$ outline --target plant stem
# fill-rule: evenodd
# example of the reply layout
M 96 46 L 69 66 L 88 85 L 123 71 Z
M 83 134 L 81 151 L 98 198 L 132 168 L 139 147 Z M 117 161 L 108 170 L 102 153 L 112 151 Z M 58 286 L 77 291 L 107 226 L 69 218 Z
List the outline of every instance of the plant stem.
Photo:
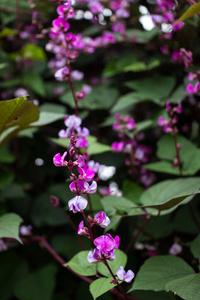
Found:
M 182 178 L 182 171 L 180 158 L 179 151 L 177 147 L 177 143 L 176 134 L 174 131 L 172 134 L 175 146 L 176 151 L 176 155 L 178 163 L 179 173 Z
M 124 254 L 127 254 L 132 246 L 135 242 L 139 235 L 143 230 L 148 223 L 150 219 L 150 217 L 148 216 L 145 221 L 134 236 L 133 239 L 132 239 L 124 252 L 126 253 Z
M 88 227 L 90 234 L 90 238 L 93 242 L 94 240 L 94 239 L 90 224 L 89 223 L 86 216 L 85 215 L 84 211 L 81 211 L 81 212 L 86 223 Z
M 51 246 L 46 240 L 45 237 L 41 236 L 32 236 L 30 240 L 22 237 L 21 239 L 24 243 L 28 243 L 33 241 L 38 242 L 44 247 L 45 247 L 48 252 L 63 266 L 66 262 Z M 92 283 L 93 281 L 92 279 L 88 278 L 85 276 L 83 276 L 75 272 L 68 266 L 64 267 L 76 276 L 85 281 L 85 282 Z M 120 292 L 115 289 L 111 289 L 109 292 L 113 294 L 122 298 L 122 296 Z M 140 300 L 130 296 L 126 295 L 127 299 L 128 300 Z

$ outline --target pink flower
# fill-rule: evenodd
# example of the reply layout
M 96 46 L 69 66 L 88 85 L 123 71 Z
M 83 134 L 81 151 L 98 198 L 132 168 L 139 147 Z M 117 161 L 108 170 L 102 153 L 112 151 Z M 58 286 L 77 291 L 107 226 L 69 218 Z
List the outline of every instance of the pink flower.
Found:
M 67 152 L 64 152 L 64 153 L 61 157 L 60 153 L 56 154 L 53 158 L 53 161 L 54 165 L 59 167 L 62 166 L 66 166 L 68 165 L 67 161 L 64 160 L 67 154 Z
M 65 32 L 66 31 L 68 30 L 70 26 L 68 22 L 67 23 L 63 17 L 59 17 L 59 18 L 54 19 L 52 23 L 53 26 L 53 30 L 56 32 L 58 32 L 62 30 L 62 28 Z
M 94 180 L 90 186 L 86 181 L 82 180 L 78 180 L 76 184 L 73 182 L 70 184 L 70 188 L 72 192 L 78 195 L 83 194 L 81 193 L 86 194 L 91 194 L 96 193 L 97 189 L 97 184 Z
M 95 215 L 94 220 L 93 219 L 94 224 L 96 224 L 103 228 L 106 228 L 110 223 L 110 219 L 107 217 L 105 212 L 101 211 Z
M 100 252 L 108 253 L 110 251 L 118 248 L 119 246 L 120 239 L 119 236 L 117 236 L 113 239 L 111 235 L 110 234 L 106 234 L 99 237 L 94 240 L 94 244 Z
M 112 145 L 113 146 L 111 146 L 114 151 L 118 152 L 122 152 L 124 147 L 124 142 L 119 142 L 115 141 Z
M 76 129 L 80 126 L 82 122 L 81 118 L 78 117 L 74 115 L 70 115 L 72 116 L 68 116 L 65 120 L 64 122 L 65 126 L 70 128 L 71 130 L 72 128 Z
M 78 228 L 78 234 L 81 235 L 89 237 L 90 236 L 89 231 L 87 227 L 84 227 L 84 223 L 85 222 L 81 221 Z
M 164 126 L 166 123 L 166 121 L 161 115 L 158 119 L 158 125 L 160 126 Z
M 68 78 L 69 73 L 69 69 L 66 67 L 64 67 L 56 71 L 55 75 L 54 73 L 55 78 L 59 81 L 63 81 Z
M 84 179 L 82 180 L 90 181 L 94 178 L 95 174 L 95 173 L 92 168 L 88 167 L 90 168 L 84 167 L 84 169 L 80 167 L 78 167 L 78 171 L 80 175 L 79 174 L 79 179 Z
M 81 211 L 85 209 L 87 205 L 88 201 L 84 198 L 81 196 L 77 196 L 75 197 L 68 202 L 69 210 L 72 211 L 74 212 L 72 213 L 76 213 Z
M 119 280 L 129 283 L 131 282 L 135 275 L 131 270 L 128 270 L 126 273 L 125 271 L 123 267 L 124 266 L 120 266 L 116 272 L 117 275 Z
M 109 251 L 106 253 L 104 253 L 104 258 L 102 255 L 101 251 L 99 251 L 96 247 L 93 252 L 91 250 L 88 254 L 87 258 L 88 262 L 92 263 L 96 263 L 100 261 L 102 261 L 106 258 L 108 260 L 113 261 L 116 257 L 114 251 L 114 250 Z
M 171 255 L 175 255 L 179 254 L 182 250 L 182 246 L 180 244 L 176 243 L 174 243 L 169 250 L 169 252 Z

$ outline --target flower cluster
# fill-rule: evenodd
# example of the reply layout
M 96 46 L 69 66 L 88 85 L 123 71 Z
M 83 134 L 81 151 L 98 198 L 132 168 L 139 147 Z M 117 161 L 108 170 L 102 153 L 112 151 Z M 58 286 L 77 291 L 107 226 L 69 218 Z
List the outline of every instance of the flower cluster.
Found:
M 82 122 L 81 118 L 78 117 L 74 115 L 72 115 L 66 117 L 64 123 L 67 128 L 68 129 L 63 129 L 59 131 L 59 134 L 58 134 L 60 138 L 65 139 L 72 137 L 70 136 L 75 136 L 76 138 L 76 142 L 75 147 L 78 148 L 87 148 L 88 146 L 88 142 L 86 139 L 87 135 L 88 137 L 90 133 L 89 130 L 85 127 L 81 128 L 80 126 Z
M 115 118 L 116 120 L 113 125 L 113 129 L 118 132 L 118 136 L 120 139 L 119 143 L 118 141 L 113 142 L 112 147 L 113 151 L 125 154 L 125 164 L 130 168 L 129 172 L 135 178 L 133 179 L 139 178 L 139 182 L 143 184 L 147 187 L 151 185 L 154 180 L 154 175 L 141 166 L 149 160 L 149 155 L 151 154 L 151 150 L 148 146 L 140 144 L 139 142 L 142 137 L 137 135 L 132 139 L 128 138 L 130 132 L 136 128 L 135 120 L 128 115 L 124 117 L 116 114 Z
M 166 111 L 167 111 L 169 115 L 169 119 L 167 120 L 164 119 L 163 116 L 160 116 L 158 120 L 158 124 L 159 126 L 163 126 L 163 131 L 167 133 L 178 133 L 178 130 L 176 125 L 178 122 L 177 114 L 181 114 L 182 112 L 182 108 L 181 104 L 175 107 L 171 107 L 170 103 L 168 101 L 166 104 Z
M 170 0 L 156 0 L 157 7 L 156 8 L 156 14 L 151 14 L 152 19 L 155 25 L 159 27 L 160 27 L 161 31 L 160 33 L 161 39 L 171 39 L 172 37 L 172 32 L 169 31 L 169 28 L 171 28 L 171 23 L 172 25 L 175 21 L 175 5 L 174 1 Z M 184 24 L 183 22 L 179 22 L 179 23 L 173 26 L 173 31 L 181 30 L 183 28 Z
M 118 235 L 114 238 L 109 234 L 105 234 L 107 235 L 103 235 L 97 238 L 93 241 L 96 248 L 92 251 L 90 251 L 87 257 L 88 261 L 91 263 L 96 263 L 100 261 L 110 260 L 111 261 L 116 258 L 114 251 L 115 248 L 116 250 L 119 246 L 120 239 Z

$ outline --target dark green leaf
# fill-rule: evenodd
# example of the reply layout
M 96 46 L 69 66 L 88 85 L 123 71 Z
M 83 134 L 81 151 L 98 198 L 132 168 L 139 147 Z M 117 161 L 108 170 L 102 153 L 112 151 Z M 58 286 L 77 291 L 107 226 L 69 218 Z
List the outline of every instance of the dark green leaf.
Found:
M 168 291 L 172 291 L 175 294 L 181 297 L 181 299 L 190 300 L 199 300 L 200 298 L 200 274 L 190 274 L 192 275 L 185 276 L 185 277 L 173 280 L 167 283 L 165 288 L 167 292 Z
M 194 257 L 197 258 L 198 258 L 200 264 L 200 235 L 198 235 L 192 243 L 191 246 L 191 251 Z
M 36 300 L 34 299 L 41 300 L 47 300 L 52 299 L 55 286 L 55 277 L 57 269 L 58 268 L 54 265 L 48 265 L 44 267 L 43 267 L 39 270 L 32 273 L 26 274 L 22 280 L 16 284 L 15 289 L 14 287 L 14 292 L 17 298 L 21 300 Z
M 184 178 L 180 179 L 168 180 L 156 184 L 151 187 L 142 194 L 140 201 L 143 205 L 142 208 L 153 208 L 159 211 L 167 210 L 171 208 L 174 208 L 189 196 L 194 195 L 200 193 L 200 177 L 195 177 L 193 178 Z
M 130 292 L 134 290 L 147 290 L 160 291 L 165 290 L 165 285 L 169 282 L 175 279 L 181 278 L 190 274 L 194 272 L 192 268 L 183 260 L 181 258 L 174 256 L 167 255 L 165 256 L 158 256 L 147 259 L 138 272 L 135 279 L 132 288 L 128 291 Z

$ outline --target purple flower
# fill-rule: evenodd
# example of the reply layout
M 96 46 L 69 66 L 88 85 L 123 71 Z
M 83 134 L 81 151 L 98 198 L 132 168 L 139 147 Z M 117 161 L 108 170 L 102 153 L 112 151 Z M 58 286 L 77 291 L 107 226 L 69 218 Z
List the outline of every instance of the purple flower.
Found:
M 129 283 L 131 282 L 135 275 L 131 270 L 128 270 L 126 273 L 125 271 L 123 267 L 124 266 L 120 266 L 116 272 L 117 275 L 119 280 Z
M 77 140 L 76 145 L 75 143 L 76 148 L 87 148 L 88 146 L 88 141 L 83 137 L 78 137 Z
M 86 194 L 91 194 L 96 193 L 97 189 L 97 184 L 94 180 L 90 186 L 86 181 L 82 180 L 78 180 L 76 184 L 73 182 L 70 184 L 70 188 L 72 192 L 78 195 L 83 194 L 81 193 Z
M 104 8 L 98 1 L 91 1 L 88 6 L 89 6 L 90 10 L 93 14 L 98 14 L 102 12 Z
M 80 126 L 82 122 L 81 118 L 78 117 L 74 115 L 70 115 L 72 116 L 69 116 L 65 119 L 64 124 L 71 129 L 73 128 L 76 129 Z
M 30 225 L 27 226 L 23 225 L 20 227 L 20 234 L 26 236 L 28 236 L 32 234 L 32 231 L 31 233 L 32 229 L 32 226 Z
M 68 22 L 67 23 L 63 17 L 59 17 L 59 18 L 54 19 L 52 23 L 54 32 L 58 32 L 62 30 L 62 28 L 65 32 L 66 31 L 68 30 L 70 26 Z
M 69 69 L 66 67 L 64 67 L 56 71 L 55 75 L 54 73 L 55 78 L 59 81 L 63 81 L 67 79 L 69 75 Z
M 169 252 L 171 255 L 175 255 L 179 254 L 182 250 L 182 246 L 177 243 L 174 243 L 169 250 Z
M 92 263 L 96 263 L 100 261 L 102 261 L 106 258 L 108 260 L 113 261 L 116 257 L 114 251 L 114 250 L 109 251 L 106 253 L 104 253 L 104 258 L 102 255 L 101 251 L 99 251 L 96 247 L 93 252 L 91 250 L 88 254 L 87 258 L 88 262 Z
M 117 236 L 113 239 L 111 235 L 110 234 L 106 234 L 99 237 L 94 240 L 94 244 L 100 252 L 108 253 L 110 251 L 118 248 L 119 246 L 120 239 L 119 236 Z
M 122 152 L 124 147 L 124 142 L 120 142 L 114 141 L 116 142 L 112 143 L 112 146 L 111 146 L 114 151 L 118 152 Z
M 164 126 L 166 124 L 166 120 L 162 117 L 164 116 L 160 116 L 158 119 L 158 125 L 160 126 Z
M 68 165 L 67 161 L 64 160 L 67 154 L 67 152 L 64 152 L 64 153 L 61 157 L 60 153 L 56 154 L 53 158 L 53 161 L 54 165 L 59 167 L 62 166 L 66 166 Z
M 83 72 L 81 72 L 77 70 L 73 70 L 71 73 L 71 79 L 73 80 L 77 80 L 78 81 L 82 80 L 84 76 Z
M 28 91 L 23 88 L 20 88 L 16 90 L 14 94 L 16 98 L 17 97 L 22 97 L 28 95 Z
M 72 213 L 76 213 L 81 211 L 85 209 L 87 205 L 88 201 L 84 198 L 81 196 L 77 196 L 75 197 L 68 202 L 69 210 L 72 211 L 74 212 Z
M 94 218 L 93 223 L 98 225 L 103 228 L 106 228 L 110 223 L 110 219 L 107 217 L 105 212 L 101 211 L 100 212 L 96 214 Z
M 93 253 L 91 250 L 88 254 L 87 259 L 89 263 L 96 263 L 102 260 L 103 259 L 101 253 L 98 249 L 94 249 Z
M 89 237 L 90 236 L 89 231 L 87 227 L 84 227 L 84 223 L 85 222 L 81 221 L 78 228 L 78 234 L 81 235 Z
M 79 179 L 84 179 L 82 180 L 90 181 L 94 178 L 95 174 L 95 173 L 92 168 L 89 167 L 88 169 L 86 166 L 84 168 L 78 167 L 78 171 L 80 175 L 79 174 Z

